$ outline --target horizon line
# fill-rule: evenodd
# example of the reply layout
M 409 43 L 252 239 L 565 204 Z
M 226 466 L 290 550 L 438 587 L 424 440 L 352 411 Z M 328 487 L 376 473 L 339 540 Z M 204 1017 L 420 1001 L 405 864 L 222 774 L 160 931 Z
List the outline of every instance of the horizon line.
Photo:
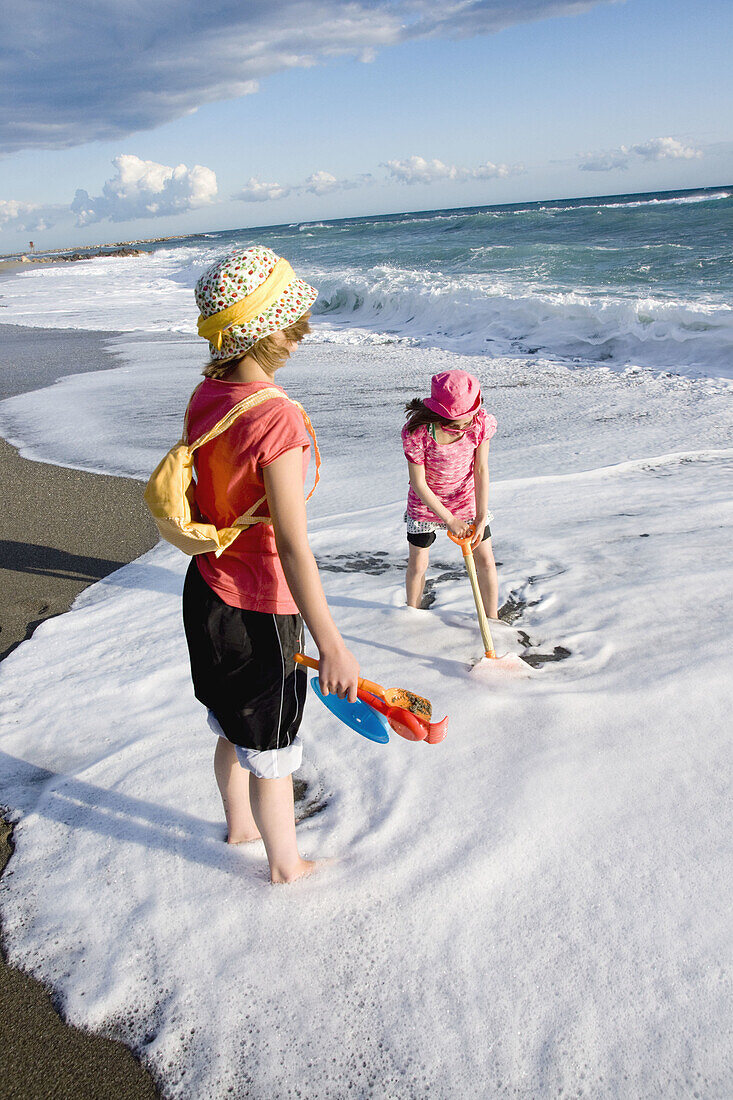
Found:
M 563 203 L 589 202 L 613 199 L 630 199 L 662 195 L 679 196 L 733 189 L 733 183 L 697 187 L 635 192 L 616 192 L 600 195 L 582 195 L 547 199 L 543 198 L 516 202 L 482 204 L 456 207 L 429 207 L 409 210 L 353 215 L 335 218 L 299 219 L 277 222 L 238 226 L 225 229 L 204 229 L 182 234 L 129 239 L 124 241 L 62 246 L 46 249 L 34 249 L 33 254 L 40 256 L 77 251 L 82 252 L 97 248 L 124 247 L 128 245 L 190 240 L 194 237 L 267 229 L 289 228 L 297 225 L 334 224 L 356 221 L 367 221 L 380 218 L 402 218 L 423 214 L 452 214 L 518 208 L 542 204 L 553 205 Z M 28 255 L 28 250 L 17 250 L 0 256 L 0 260 L 9 260 Z

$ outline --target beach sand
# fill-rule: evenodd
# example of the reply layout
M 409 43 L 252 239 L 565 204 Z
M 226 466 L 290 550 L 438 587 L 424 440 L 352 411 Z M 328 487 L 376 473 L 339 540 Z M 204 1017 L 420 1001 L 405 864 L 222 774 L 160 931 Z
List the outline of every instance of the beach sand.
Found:
M 42 620 L 66 611 L 83 588 L 144 553 L 157 542 L 157 533 L 143 503 L 140 482 L 93 474 L 25 460 L 6 442 L 0 439 L 0 482 L 3 487 L 0 514 L 0 659 L 31 634 Z M 149 1098 L 158 1095 L 151 1079 L 124 1045 L 65 1025 L 54 1008 L 49 992 L 26 974 L 11 967 L 0 957 L 0 1074 L 3 1100 L 65 1100 L 95 1100 Z M 117 365 L 103 349 L 106 333 L 31 329 L 0 325 L 0 399 L 48 385 L 61 376 Z M 12 852 L 11 830 L 0 818 L 0 870 L 1 874 Z

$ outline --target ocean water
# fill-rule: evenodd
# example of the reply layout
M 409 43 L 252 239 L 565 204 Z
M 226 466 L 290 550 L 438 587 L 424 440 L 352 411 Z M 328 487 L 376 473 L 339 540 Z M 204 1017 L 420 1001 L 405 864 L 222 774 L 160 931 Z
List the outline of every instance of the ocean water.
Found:
M 733 874 L 729 725 L 733 701 L 729 663 L 731 544 L 731 193 L 707 192 L 406 215 L 215 234 L 149 247 L 145 256 L 34 270 L 1 282 L 3 317 L 21 324 L 113 331 L 114 369 L 80 374 L 0 403 L 0 431 L 32 458 L 144 478 L 180 432 L 183 407 L 207 356 L 195 333 L 192 286 L 203 267 L 236 244 L 270 243 L 321 289 L 312 333 L 278 378 L 312 415 L 323 453 L 322 483 L 309 506 L 310 538 L 335 620 L 368 678 L 423 693 L 450 722 L 444 744 L 368 744 L 310 698 L 304 721 L 306 803 L 298 830 L 303 854 L 334 859 L 322 873 L 290 890 L 267 887 L 262 846 L 228 851 L 211 770 L 212 735 L 192 694 L 180 619 L 184 557 L 164 544 L 85 591 L 68 614 L 46 622 L 0 665 L 2 801 L 16 824 L 13 874 L 0 879 L 0 906 L 9 957 L 52 985 L 68 1019 L 126 1040 L 154 1072 L 166 1097 L 366 1097 L 387 1100 L 469 1097 L 724 1097 L 733 1092 L 729 1042 L 731 916 L 725 889 Z M 485 661 L 459 549 L 440 538 L 431 553 L 431 610 L 404 607 L 406 469 L 399 438 L 404 400 L 428 391 L 431 374 L 454 366 L 475 372 L 499 425 L 490 453 L 493 544 L 510 621 L 494 627 L 497 651 L 531 658 L 523 678 Z
M 314 310 L 319 339 L 361 343 L 392 340 L 483 356 L 542 357 L 566 363 L 601 363 L 621 369 L 630 365 L 698 376 L 731 378 L 733 369 L 733 187 L 705 191 L 623 196 L 378 216 L 212 233 L 143 246 L 144 258 L 100 260 L 26 272 L 2 285 L 2 316 L 9 321 L 49 326 L 192 333 L 195 321 L 190 292 L 203 269 L 230 249 L 264 242 L 286 257 L 321 291 Z

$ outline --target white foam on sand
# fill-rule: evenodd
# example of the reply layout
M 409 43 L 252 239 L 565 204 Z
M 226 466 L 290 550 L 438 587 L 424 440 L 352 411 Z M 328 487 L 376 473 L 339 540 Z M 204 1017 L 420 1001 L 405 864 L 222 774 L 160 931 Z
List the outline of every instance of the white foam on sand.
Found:
M 184 557 L 164 545 L 84 592 L 69 614 L 47 621 L 0 665 L 0 799 L 15 822 L 16 856 L 0 882 L 4 937 L 11 959 L 51 983 L 69 1020 L 125 1039 L 174 1097 L 375 1097 L 728 1095 L 733 1073 L 725 1041 L 730 921 L 723 888 L 730 879 L 730 805 L 725 803 L 731 680 L 727 663 L 730 509 L 723 479 L 731 464 L 729 403 L 715 384 L 640 370 L 572 369 L 544 359 L 484 358 L 378 340 L 351 329 L 307 342 L 278 381 L 310 411 L 324 452 L 323 480 L 309 507 L 311 537 L 334 616 L 368 677 L 426 695 L 451 722 L 443 745 L 373 744 L 338 724 L 311 695 L 304 722 L 306 799 L 299 831 L 303 854 L 335 858 L 324 872 L 292 888 L 269 887 L 262 845 L 229 851 L 211 766 L 214 739 L 192 694 L 180 618 Z M 179 435 L 183 408 L 204 363 L 187 304 L 195 271 L 174 253 L 138 265 L 100 259 L 77 274 L 58 268 L 14 282 L 13 318 L 25 323 L 148 329 L 110 341 L 120 367 L 74 377 L 0 404 L 0 432 L 38 460 L 144 478 Z M 477 374 L 500 429 L 491 446 L 491 505 L 502 592 L 520 614 L 514 625 L 491 624 L 498 653 L 513 655 L 513 671 L 485 659 L 460 550 L 442 538 L 431 553 L 436 604 L 427 612 L 403 607 L 405 465 L 399 441 L 403 402 L 426 391 L 431 373 L 457 366 Z M 57 300 L 57 314 L 32 311 L 34 287 L 39 301 Z M 541 663 L 515 675 L 519 653 Z
M 399 437 L 407 399 L 429 393 L 430 375 L 446 369 L 463 369 L 480 377 L 486 406 L 500 422 L 490 447 L 493 478 L 586 470 L 631 458 L 689 448 L 729 446 L 731 438 L 730 398 L 707 383 L 635 369 L 622 373 L 588 365 L 572 368 L 544 359 L 482 358 L 407 346 L 339 346 L 309 338 L 278 376 L 277 381 L 308 409 L 324 449 L 323 481 L 310 506 L 312 515 L 336 514 L 405 499 L 407 474 Z M 24 457 L 85 469 L 146 479 L 165 451 L 180 438 L 184 408 L 207 360 L 201 342 L 191 337 L 161 338 L 139 335 L 113 338 L 107 347 L 120 361 L 120 367 L 67 377 L 46 388 L 0 402 L 0 434 L 18 446 Z
M 533 670 L 528 679 L 485 680 L 472 600 L 457 548 L 442 540 L 432 552 L 436 602 L 429 612 L 403 608 L 403 500 L 371 502 L 371 486 L 339 503 L 335 487 L 310 527 L 328 598 L 340 628 L 370 678 L 425 694 L 451 721 L 443 744 L 371 744 L 341 725 L 311 696 L 304 721 L 308 801 L 324 807 L 298 826 L 303 854 L 336 858 L 322 873 L 291 888 L 268 887 L 262 845 L 228 850 L 211 765 L 213 739 L 191 690 L 180 618 L 180 592 L 186 560 L 163 545 L 84 592 L 70 613 L 45 623 L 1 664 L 3 797 L 16 821 L 13 869 L 0 880 L 4 932 L 10 958 L 53 985 L 68 1019 L 130 1042 L 173 1097 L 308 1097 L 645 1096 L 727 1096 L 733 1083 L 728 1035 L 731 847 L 728 734 L 731 706 L 726 590 L 731 518 L 724 480 L 733 452 L 705 444 L 648 450 L 631 461 L 588 468 L 600 444 L 588 442 L 591 452 L 540 478 L 534 451 L 520 473 L 491 487 L 502 588 L 523 610 L 515 625 L 495 628 L 498 652 L 571 655 Z M 389 444 L 374 476 L 400 482 Z M 549 433 L 535 445 L 562 466 L 561 446 Z M 342 492 L 357 483 L 353 455 L 341 465 Z M 581 397 L 575 439 L 592 421 Z

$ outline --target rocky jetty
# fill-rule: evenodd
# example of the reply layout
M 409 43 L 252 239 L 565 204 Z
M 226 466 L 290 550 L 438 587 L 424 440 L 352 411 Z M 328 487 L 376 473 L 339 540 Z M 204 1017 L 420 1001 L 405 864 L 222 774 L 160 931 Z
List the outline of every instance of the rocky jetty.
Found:
M 143 250 L 126 247 L 117 247 L 119 248 L 101 249 L 89 251 L 58 252 L 46 255 L 34 255 L 24 254 L 18 258 L 19 262 L 37 264 L 67 262 L 72 262 L 102 257 L 127 257 L 143 255 Z

